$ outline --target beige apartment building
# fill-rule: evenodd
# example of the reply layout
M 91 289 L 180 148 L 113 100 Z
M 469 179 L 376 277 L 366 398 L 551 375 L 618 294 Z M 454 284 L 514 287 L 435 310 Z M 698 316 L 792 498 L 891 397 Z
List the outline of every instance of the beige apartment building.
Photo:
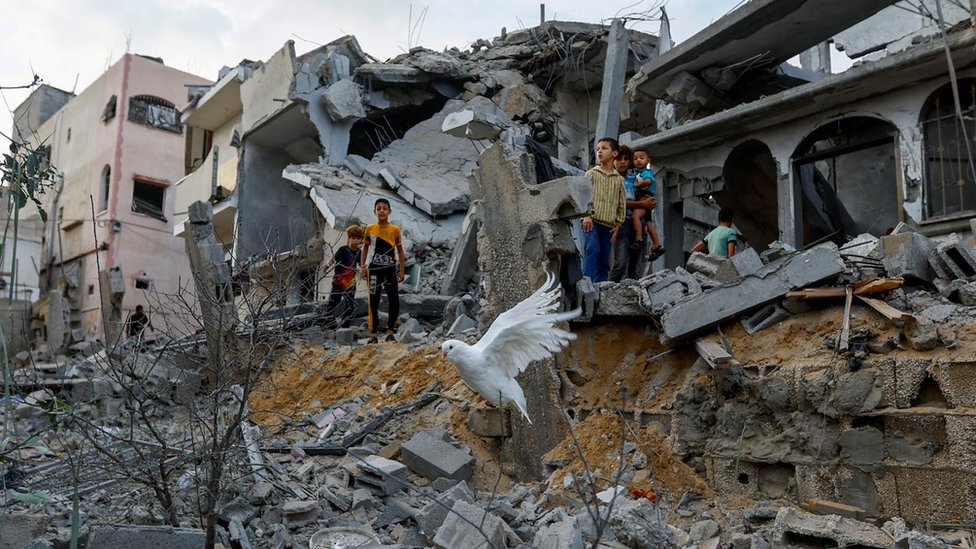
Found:
M 149 308 L 156 328 L 185 327 L 189 311 L 170 302 L 179 295 L 192 290 L 192 278 L 182 239 L 174 237 L 175 201 L 174 184 L 184 175 L 185 142 L 178 106 L 211 81 L 164 65 L 160 59 L 127 53 L 91 85 L 43 121 L 26 113 L 15 121 L 15 132 L 47 147 L 60 177 L 43 198 L 49 215 L 37 260 L 42 298 L 34 306 L 35 315 L 45 320 L 35 324 L 53 350 L 87 337 L 104 337 L 98 271 L 119 268 L 124 284 L 121 320 L 141 304 Z M 40 127 L 25 127 L 20 120 L 36 120 Z M 17 109 L 27 112 L 32 99 Z

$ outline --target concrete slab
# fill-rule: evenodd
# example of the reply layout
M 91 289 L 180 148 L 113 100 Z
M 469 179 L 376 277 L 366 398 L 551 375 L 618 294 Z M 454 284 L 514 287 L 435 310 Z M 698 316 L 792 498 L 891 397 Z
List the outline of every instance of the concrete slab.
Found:
M 122 525 L 97 525 L 92 527 L 90 539 L 88 543 L 88 549 L 144 549 L 150 547 L 165 547 L 169 549 L 198 549 L 203 546 L 206 540 L 206 534 L 203 530 L 160 526 Z
M 332 229 L 338 231 L 353 223 L 363 225 L 374 222 L 373 205 L 376 199 L 381 197 L 391 201 L 392 208 L 391 221 L 401 227 L 405 244 L 424 243 L 445 246 L 454 246 L 465 216 L 458 214 L 434 220 L 411 207 L 399 196 L 394 193 L 373 188 L 349 189 L 335 190 L 322 185 L 315 185 L 311 190 L 309 196 Z
M 6 548 L 17 549 L 28 547 L 30 543 L 44 534 L 52 518 L 46 515 L 32 514 L 16 514 L 4 513 L 0 518 L 3 527 L 0 531 L 0 547 Z
M 669 308 L 662 316 L 662 341 L 672 342 L 689 337 L 700 331 L 782 297 L 787 291 L 812 285 L 841 274 L 845 267 L 834 244 L 829 243 L 820 245 L 792 256 L 778 260 L 765 266 L 755 274 L 745 277 L 739 284 L 714 288 L 694 297 L 677 303 Z
M 901 276 L 918 281 L 931 283 L 935 274 L 928 258 L 935 248 L 935 243 L 928 238 L 916 232 L 907 231 L 886 236 L 881 239 L 882 262 L 889 277 Z
M 774 543 L 788 544 L 795 539 L 807 540 L 818 539 L 834 543 L 840 546 L 854 546 L 876 548 L 891 548 L 891 538 L 880 529 L 870 524 L 834 515 L 821 516 L 792 508 L 786 507 L 778 512 L 771 537 Z
M 709 67 L 723 67 L 735 65 L 744 60 L 761 57 L 761 64 L 775 66 L 823 41 L 892 4 L 896 0 L 870 0 L 841 4 L 825 0 L 753 0 L 732 11 L 687 40 L 645 64 L 627 85 L 629 93 L 661 98 L 672 79 L 681 72 L 698 73 Z M 825 10 L 829 10 L 830 17 L 821 17 Z

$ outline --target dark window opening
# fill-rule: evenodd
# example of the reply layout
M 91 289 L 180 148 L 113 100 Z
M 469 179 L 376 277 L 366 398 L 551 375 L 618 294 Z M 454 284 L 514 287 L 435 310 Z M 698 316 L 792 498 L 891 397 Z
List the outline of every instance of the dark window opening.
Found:
M 94 293 L 94 285 L 88 285 L 87 291 L 88 295 L 93 295 Z
M 135 279 L 135 289 L 140 290 L 147 290 L 151 289 L 152 283 L 151 279 L 140 277 Z
M 101 175 L 100 180 L 99 211 L 105 211 L 108 207 L 111 178 L 111 169 L 107 164 L 103 169 Z
M 934 218 L 973 212 L 976 208 L 976 179 L 973 163 L 976 159 L 976 146 L 973 141 L 976 132 L 976 80 L 961 80 L 958 87 L 963 122 L 957 117 L 951 84 L 942 87 L 930 96 L 922 113 L 922 125 L 924 145 L 925 179 L 925 195 L 924 200 L 926 217 Z
M 117 104 L 117 96 L 112 95 L 105 107 L 103 111 L 101 120 L 105 123 L 112 119 L 116 116 Z
M 317 270 L 313 268 L 302 271 L 299 275 L 299 296 L 301 302 L 311 302 L 316 300 L 317 280 L 316 278 Z
M 69 143 L 71 139 L 71 127 L 67 128 L 66 137 L 66 143 Z
M 165 187 L 157 184 L 141 180 L 137 178 L 134 182 L 133 188 L 132 211 L 154 217 L 162 221 L 167 221 L 164 212 L 164 207 Z
M 129 103 L 128 120 L 137 123 L 177 133 L 182 133 L 182 126 L 179 120 L 179 114 L 174 105 L 166 100 L 152 96 L 139 95 L 130 99 Z

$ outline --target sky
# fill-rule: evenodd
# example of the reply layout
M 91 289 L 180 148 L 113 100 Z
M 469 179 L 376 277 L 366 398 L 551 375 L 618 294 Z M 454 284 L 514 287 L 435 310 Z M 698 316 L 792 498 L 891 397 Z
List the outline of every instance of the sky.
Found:
M 474 40 L 498 36 L 502 27 L 512 30 L 538 25 L 540 18 L 539 0 L 432 0 L 424 3 L 404 0 L 291 0 L 283 3 L 260 0 L 34 0 L 30 2 L 5 2 L 0 27 L 0 88 L 28 85 L 35 74 L 51 86 L 80 93 L 127 51 L 162 58 L 166 65 L 216 81 L 221 66 L 233 66 L 243 59 L 266 60 L 288 40 L 294 40 L 298 55 L 346 34 L 355 35 L 364 51 L 383 61 L 418 45 L 437 50 L 455 46 L 464 49 Z M 670 20 L 673 40 L 680 43 L 746 0 L 649 0 L 637 1 L 549 0 L 545 2 L 545 18 L 600 23 L 617 16 L 640 15 L 628 27 L 657 35 L 659 28 L 660 6 L 665 4 Z M 12 110 L 28 96 L 29 90 L 0 89 L 0 133 L 10 134 Z

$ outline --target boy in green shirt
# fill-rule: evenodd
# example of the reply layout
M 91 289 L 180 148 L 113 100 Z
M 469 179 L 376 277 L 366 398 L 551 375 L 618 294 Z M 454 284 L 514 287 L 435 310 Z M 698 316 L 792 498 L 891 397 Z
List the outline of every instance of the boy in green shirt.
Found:
M 731 228 L 734 221 L 734 209 L 727 207 L 722 207 L 719 212 L 719 226 L 714 229 L 701 241 L 695 244 L 689 253 L 695 253 L 707 248 L 710 255 L 729 258 L 735 256 L 737 237 L 737 232 Z

